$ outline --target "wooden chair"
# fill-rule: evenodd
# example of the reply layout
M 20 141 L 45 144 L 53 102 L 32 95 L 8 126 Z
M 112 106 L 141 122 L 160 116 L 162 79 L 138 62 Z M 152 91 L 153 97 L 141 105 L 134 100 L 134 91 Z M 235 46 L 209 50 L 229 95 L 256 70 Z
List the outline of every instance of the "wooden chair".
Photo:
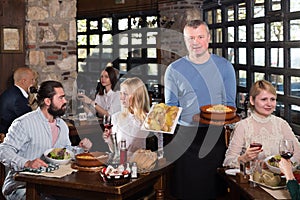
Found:
M 226 147 L 228 147 L 231 139 L 232 138 L 233 128 L 234 130 L 234 125 L 232 124 L 226 124 L 225 126 L 224 124 L 225 132 L 225 141 Z
M 0 195 L 0 200 L 5 200 L 5 199 L 2 193 L 2 188 L 5 178 L 6 174 L 5 170 L 5 166 L 1 163 L 0 164 L 0 190 L 1 188 Z M 0 133 L 0 143 L 2 143 L 4 139 L 5 135 L 6 134 Z

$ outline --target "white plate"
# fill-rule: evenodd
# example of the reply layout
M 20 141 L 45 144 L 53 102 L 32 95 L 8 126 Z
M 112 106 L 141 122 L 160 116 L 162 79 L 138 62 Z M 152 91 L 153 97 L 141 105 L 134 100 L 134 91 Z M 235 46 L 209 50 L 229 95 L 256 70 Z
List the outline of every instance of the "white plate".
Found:
M 274 173 L 281 174 L 281 172 L 279 168 L 277 167 L 271 166 L 268 162 L 271 158 L 275 156 L 276 155 L 271 155 L 273 156 L 270 156 L 264 159 L 264 161 L 271 172 L 272 171 Z M 294 164 L 293 169 L 292 167 L 293 172 L 296 170 L 299 163 L 295 157 L 293 157 L 290 159 Z
M 74 159 L 74 154 L 71 150 L 67 149 L 66 148 L 66 153 L 67 151 L 70 155 L 70 158 L 68 159 L 58 160 L 60 159 L 53 159 L 47 156 L 54 148 L 50 148 L 52 149 L 49 149 L 44 152 L 44 156 L 46 160 L 47 161 L 55 164 L 64 165 L 68 164 L 70 162 L 73 157 Z
M 240 169 L 229 169 L 225 170 L 225 172 L 228 176 L 229 175 L 235 176 L 237 174 L 235 173 L 240 173 Z
M 286 188 L 286 185 L 276 186 L 275 187 L 269 186 L 263 183 L 257 182 L 253 180 L 250 178 L 249 181 L 257 184 L 264 187 L 274 190 Z
M 150 131 L 158 133 L 163 133 L 174 134 L 175 129 L 179 118 L 182 111 L 182 107 L 178 107 L 179 109 L 177 113 L 177 115 L 173 122 L 171 129 L 171 131 L 170 132 L 162 131 L 147 129 L 145 123 L 146 125 L 146 123 L 148 120 L 148 116 L 152 111 L 155 105 L 153 105 L 150 110 L 141 128 L 141 130 L 148 131 Z

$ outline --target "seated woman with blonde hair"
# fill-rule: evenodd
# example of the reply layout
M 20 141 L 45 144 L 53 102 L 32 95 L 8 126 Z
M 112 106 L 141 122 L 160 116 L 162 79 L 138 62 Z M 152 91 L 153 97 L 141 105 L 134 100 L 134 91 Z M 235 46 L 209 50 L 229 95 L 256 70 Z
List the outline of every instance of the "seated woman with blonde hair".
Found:
M 103 138 L 108 144 L 112 152 L 113 150 L 113 144 L 110 136 L 112 132 L 116 134 L 118 146 L 120 146 L 121 139 L 126 141 L 128 152 L 129 157 L 137 150 L 141 148 L 146 148 L 146 139 L 149 133 L 150 132 L 141 130 L 142 123 L 143 123 L 150 108 L 149 98 L 147 89 L 145 85 L 142 80 L 136 77 L 131 78 L 127 78 L 120 86 L 120 99 L 122 110 L 112 115 L 112 122 L 113 126 L 110 130 L 106 128 L 103 134 Z

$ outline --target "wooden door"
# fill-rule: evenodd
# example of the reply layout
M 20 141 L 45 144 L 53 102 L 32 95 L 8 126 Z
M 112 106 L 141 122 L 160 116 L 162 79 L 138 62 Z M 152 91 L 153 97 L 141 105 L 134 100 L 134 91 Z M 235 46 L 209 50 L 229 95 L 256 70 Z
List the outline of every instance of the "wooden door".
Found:
M 12 77 L 13 72 L 16 68 L 25 66 L 25 46 L 24 42 L 25 30 L 24 32 L 25 26 L 25 0 L 0 0 L 0 29 L 2 30 L 3 27 L 14 27 L 20 28 L 23 34 L 21 35 L 22 39 L 22 51 L 14 52 L 16 53 L 6 52 L 0 51 L 0 94 L 8 87 L 13 84 Z M 1 32 L 0 37 L 1 41 L 3 37 Z

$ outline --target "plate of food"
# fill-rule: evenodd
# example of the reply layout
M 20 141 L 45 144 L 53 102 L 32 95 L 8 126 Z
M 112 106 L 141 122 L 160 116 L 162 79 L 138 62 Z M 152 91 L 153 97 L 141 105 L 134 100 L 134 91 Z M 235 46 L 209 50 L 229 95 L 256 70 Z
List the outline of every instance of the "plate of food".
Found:
M 269 170 L 273 172 L 274 173 L 281 174 L 281 172 L 279 168 L 279 164 L 281 157 L 279 154 L 277 155 L 273 155 L 266 158 L 265 158 L 264 162 L 265 162 Z M 293 169 L 292 167 L 293 173 L 297 168 L 297 167 L 299 164 L 299 162 L 293 157 L 290 159 L 293 165 Z
M 142 130 L 149 131 L 164 133 L 173 134 L 175 130 L 178 120 L 182 111 L 182 107 L 173 106 L 169 106 L 163 103 L 159 103 L 152 106 L 141 128 Z
M 249 181 L 257 184 L 274 190 L 279 189 L 285 188 L 286 186 L 286 179 L 281 177 L 280 175 L 263 169 L 260 174 L 258 171 L 255 171 L 251 177 L 250 177 Z
M 71 160 L 73 157 L 74 159 L 74 153 L 70 150 L 66 148 L 52 148 L 50 149 L 49 149 L 44 152 L 44 156 L 46 160 L 47 161 L 51 163 L 62 165 L 68 164 Z
M 236 108 L 232 106 L 219 104 L 211 105 L 212 104 L 208 105 L 202 106 L 200 108 L 200 116 L 203 118 L 210 120 L 215 120 L 219 121 L 220 120 L 224 121 L 234 119 L 236 116 Z

